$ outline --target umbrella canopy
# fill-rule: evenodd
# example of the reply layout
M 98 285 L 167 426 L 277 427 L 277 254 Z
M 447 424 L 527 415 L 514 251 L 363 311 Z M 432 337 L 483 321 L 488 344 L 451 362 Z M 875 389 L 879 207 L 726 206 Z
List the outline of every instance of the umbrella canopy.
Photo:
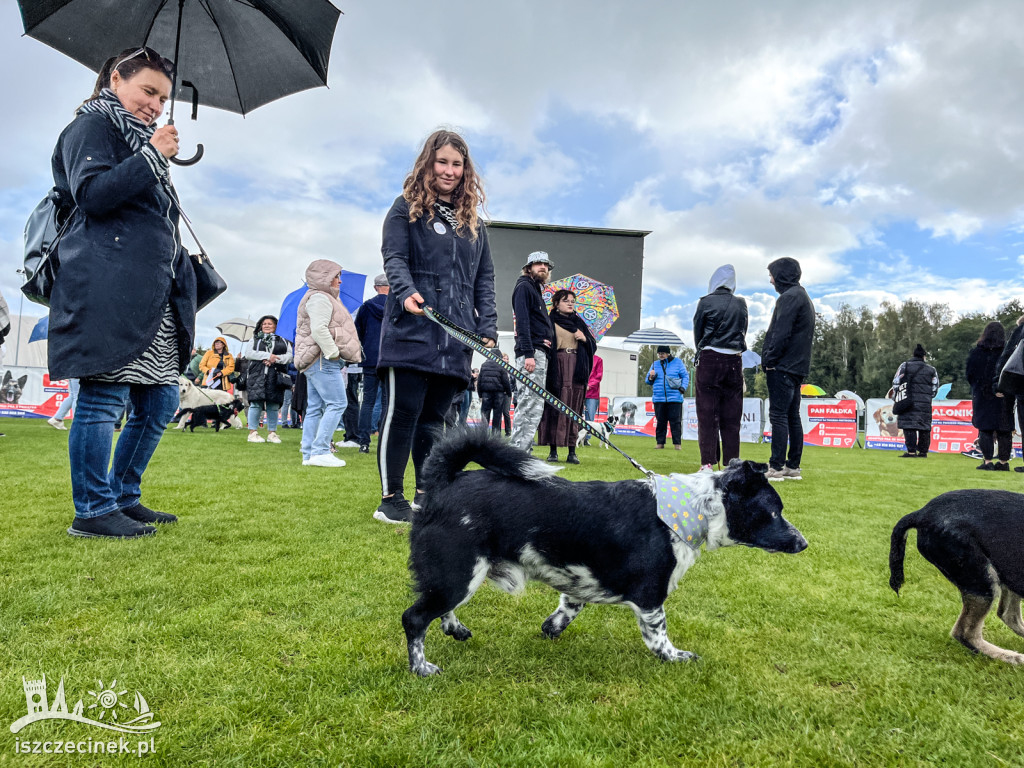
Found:
M 800 390 L 801 396 L 812 397 L 818 397 L 827 396 L 826 391 L 820 387 L 812 384 L 802 384 Z
M 935 398 L 941 400 L 948 399 L 952 385 L 952 383 L 948 383 L 940 386 L 937 392 Z
M 308 288 L 304 285 L 298 289 L 288 294 L 282 302 L 277 329 L 277 334 L 294 343 L 296 327 L 298 307 Z M 358 310 L 362 303 L 362 298 L 365 288 L 366 275 L 342 270 L 339 297 L 346 309 L 353 315 Z
M 552 297 L 556 291 L 564 289 L 572 291 L 576 296 L 576 311 L 582 318 L 598 342 L 619 317 L 619 313 L 613 287 L 595 280 L 585 275 L 578 273 L 571 276 L 554 281 L 543 288 L 543 296 L 550 312 Z
M 97 72 L 109 56 L 135 46 L 148 46 L 168 58 L 174 58 L 177 47 L 177 87 L 174 97 L 193 97 L 185 82 L 193 84 L 200 103 L 242 114 L 287 95 L 326 84 L 329 55 L 340 11 L 325 0 L 134 0 L 19 0 L 25 33 L 67 55 Z
M 684 343 L 682 339 L 674 333 L 665 329 L 655 327 L 635 331 L 625 338 L 624 342 L 642 345 L 666 345 L 670 346 L 674 345 L 678 346 Z
M 216 326 L 217 330 L 224 336 L 243 342 L 250 340 L 252 338 L 256 323 L 252 320 L 243 318 L 234 318 Z
M 850 390 L 841 390 L 835 394 L 835 397 L 841 400 L 853 400 L 857 403 L 858 411 L 863 411 L 866 407 L 863 399 L 856 393 Z
M 38 341 L 46 340 L 48 336 L 48 328 L 49 316 L 48 315 L 39 319 L 33 328 L 29 338 L 28 343 L 32 343 Z
M 742 368 L 752 368 L 761 364 L 761 356 L 752 350 L 746 350 L 741 354 Z

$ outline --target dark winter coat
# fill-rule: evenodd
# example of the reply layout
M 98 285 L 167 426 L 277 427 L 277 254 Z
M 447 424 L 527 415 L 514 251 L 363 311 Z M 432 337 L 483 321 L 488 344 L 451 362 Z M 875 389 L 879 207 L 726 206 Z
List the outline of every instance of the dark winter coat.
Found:
M 742 351 L 747 349 L 745 338 L 748 326 L 748 311 L 746 301 L 741 297 L 737 297 L 727 287 L 721 287 L 700 299 L 693 320 L 693 333 L 697 351 L 710 347 Z
M 511 397 L 512 392 L 511 379 L 509 374 L 497 363 L 491 360 L 486 360 L 481 366 L 477 382 L 477 392 L 481 395 L 488 393 L 501 392 Z
M 554 347 L 555 332 L 549 316 L 549 311 L 544 301 L 540 284 L 528 276 L 522 274 L 515 284 L 512 295 L 512 303 L 515 331 L 515 342 L 514 353 L 516 357 L 535 358 L 537 349 L 542 349 L 550 355 Z
M 358 336 L 363 349 L 363 366 L 372 369 L 376 369 L 379 355 L 380 341 L 382 323 L 387 296 L 386 294 L 377 294 L 363 303 L 359 309 L 354 320 Z
M 908 387 L 911 404 L 911 410 L 897 417 L 898 429 L 930 430 L 932 425 L 932 401 L 938 390 L 938 379 L 936 369 L 919 358 L 913 358 L 901 364 L 897 372 L 897 383 L 908 380 Z
M 113 371 L 137 359 L 155 338 L 169 300 L 176 318 L 179 355 L 178 370 L 187 367 L 194 336 L 196 305 L 195 277 L 191 263 L 180 243 L 177 208 L 140 151 L 133 153 L 123 135 L 105 115 L 91 113 L 79 115 L 62 133 L 53 152 L 52 167 L 55 186 L 77 204 L 59 247 L 60 271 L 51 298 L 48 344 L 48 371 L 53 378 L 84 378 Z
M 998 388 L 998 382 L 1000 374 L 1012 354 L 1024 336 L 1024 324 L 1018 324 L 1014 328 L 997 362 L 994 373 L 993 387 Z M 1012 396 L 1022 396 L 1024 393 L 1020 393 L 1012 391 L 1008 393 Z M 1017 383 L 1011 375 L 1010 380 L 1010 388 L 1013 389 L 1013 385 Z
M 585 393 L 593 366 L 593 361 L 597 347 L 597 342 L 589 328 L 581 317 L 574 312 L 570 315 L 562 317 L 561 322 L 564 330 L 571 330 L 566 325 L 570 326 L 573 333 L 578 330 L 584 333 L 585 341 L 577 341 L 572 384 L 582 387 Z M 563 385 L 561 378 L 560 366 L 552 359 L 548 366 L 546 376 L 546 387 L 549 392 L 558 393 Z M 553 309 L 550 314 L 551 319 L 555 322 L 557 310 Z
M 451 226 L 439 215 L 426 213 L 414 222 L 409 222 L 409 204 L 400 196 L 388 212 L 383 229 L 382 255 L 390 289 L 385 305 L 377 370 L 393 367 L 458 378 L 467 387 L 471 374 L 471 349 L 447 334 L 441 326 L 422 315 L 414 315 L 404 310 L 404 301 L 418 291 L 428 306 L 437 310 L 454 323 L 483 337 L 497 340 L 497 320 L 494 285 L 494 271 L 485 227 L 481 226 L 477 239 L 455 234 Z
M 290 345 L 284 338 L 274 334 L 266 335 L 257 330 L 252 347 L 254 352 L 272 354 L 283 360 L 267 366 L 263 359 L 250 359 L 247 364 L 246 381 L 246 393 L 250 402 L 264 402 L 282 405 L 284 398 L 284 391 L 291 386 L 287 373 L 288 363 L 292 358 Z M 263 317 L 255 324 L 258 330 L 262 326 Z
M 997 365 L 1002 352 L 1002 348 L 984 348 L 975 346 L 970 352 L 966 366 L 966 378 L 972 389 L 973 417 L 971 422 L 979 431 L 1012 431 L 1012 407 L 1015 400 L 1011 397 L 997 397 L 993 384 L 994 377 L 998 373 Z
M 801 271 L 798 261 L 790 258 L 780 258 L 769 264 L 768 269 L 774 279 L 775 289 L 780 294 L 764 338 L 761 356 L 763 369 L 774 369 L 802 378 L 806 377 L 810 371 L 811 351 L 815 321 L 815 309 L 806 291 L 799 283 Z

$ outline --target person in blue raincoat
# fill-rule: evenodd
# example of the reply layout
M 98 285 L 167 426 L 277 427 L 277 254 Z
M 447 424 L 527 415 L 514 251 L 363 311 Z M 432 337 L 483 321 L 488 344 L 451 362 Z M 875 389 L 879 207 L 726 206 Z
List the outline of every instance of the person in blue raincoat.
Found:
M 476 210 L 484 204 L 484 193 L 464 140 L 456 133 L 440 129 L 429 136 L 384 222 L 382 248 L 384 267 L 390 289 L 384 308 L 377 371 L 385 390 L 386 410 L 383 414 L 378 445 L 378 462 L 383 496 L 374 518 L 389 523 L 405 523 L 418 500 L 411 505 L 404 497 L 404 474 L 411 452 L 420 496 L 422 467 L 453 398 L 470 384 L 472 351 L 423 314 L 424 305 L 436 310 L 456 324 L 481 336 L 490 347 L 497 337 L 494 273 L 486 232 Z
M 683 394 L 689 383 L 689 373 L 682 361 L 672 355 L 671 347 L 662 345 L 657 348 L 657 359 L 652 364 L 647 376 L 647 381 L 652 387 L 652 397 L 656 420 L 656 448 L 664 449 L 667 430 L 671 428 L 672 441 L 676 450 L 681 450 L 682 429 L 681 422 Z

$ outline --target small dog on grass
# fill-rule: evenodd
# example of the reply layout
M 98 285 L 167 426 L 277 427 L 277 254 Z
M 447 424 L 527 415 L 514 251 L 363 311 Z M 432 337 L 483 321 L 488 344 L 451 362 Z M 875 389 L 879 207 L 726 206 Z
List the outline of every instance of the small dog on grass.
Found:
M 232 423 L 238 413 L 244 409 L 244 405 L 240 399 L 236 398 L 230 403 L 222 405 L 206 405 L 179 410 L 179 427 L 183 432 L 186 427 L 193 433 L 196 427 L 206 427 L 209 421 L 213 421 L 216 433 L 220 431 L 222 426 L 227 429 L 232 427 Z
M 609 415 L 605 422 L 589 421 L 588 419 L 587 423 L 595 432 L 607 439 L 611 437 L 614 431 L 614 427 L 618 420 L 617 417 Z M 576 445 L 580 448 L 592 433 L 582 428 L 578 434 Z M 609 447 L 607 443 L 597 440 L 597 442 L 607 450 Z
M 545 636 L 556 639 L 588 602 L 624 605 L 634 610 L 646 646 L 665 662 L 695 659 L 695 654 L 675 648 L 667 636 L 664 600 L 698 556 L 702 542 L 710 549 L 737 544 L 794 554 L 808 547 L 800 532 L 782 517 L 783 502 L 764 476 L 768 465 L 736 460 L 723 472 L 665 476 L 641 480 L 572 482 L 551 476 L 558 470 L 483 430 L 464 430 L 437 441 L 424 469 L 425 502 L 413 516 L 410 534 L 410 565 L 419 599 L 402 615 L 411 671 L 424 677 L 441 671 L 424 657 L 424 637 L 431 622 L 440 617 L 442 631 L 460 641 L 472 636 L 453 611 L 468 601 L 486 578 L 508 593 L 522 592 L 528 579 L 543 581 L 561 593 L 558 609 L 542 623 Z M 482 471 L 461 471 L 472 461 L 486 468 Z
M 1024 593 L 1024 495 L 1000 490 L 959 490 L 945 493 L 931 500 L 921 509 L 902 518 L 892 530 L 889 561 L 891 588 L 898 593 L 904 582 L 903 567 L 908 530 L 917 529 L 917 546 L 922 556 L 934 565 L 961 593 L 963 608 L 951 632 L 951 636 L 970 650 L 1010 664 L 1024 665 L 1024 654 L 1002 649 L 985 641 L 982 636 L 984 619 L 999 596 L 997 615 L 1017 635 L 1024 637 L 1024 623 L 1021 612 L 1021 597 Z

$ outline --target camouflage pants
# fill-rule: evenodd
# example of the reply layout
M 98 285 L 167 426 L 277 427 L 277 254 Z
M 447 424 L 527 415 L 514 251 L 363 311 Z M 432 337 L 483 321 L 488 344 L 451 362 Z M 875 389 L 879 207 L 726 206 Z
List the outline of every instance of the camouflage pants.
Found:
M 514 415 L 511 444 L 530 452 L 543 413 L 544 401 L 540 396 L 520 383 L 518 387 L 517 404 Z M 536 365 L 533 373 L 527 373 L 524 368 L 525 357 L 516 357 L 516 368 L 544 389 L 546 382 L 546 376 L 548 365 L 548 355 L 540 351 L 535 357 Z

